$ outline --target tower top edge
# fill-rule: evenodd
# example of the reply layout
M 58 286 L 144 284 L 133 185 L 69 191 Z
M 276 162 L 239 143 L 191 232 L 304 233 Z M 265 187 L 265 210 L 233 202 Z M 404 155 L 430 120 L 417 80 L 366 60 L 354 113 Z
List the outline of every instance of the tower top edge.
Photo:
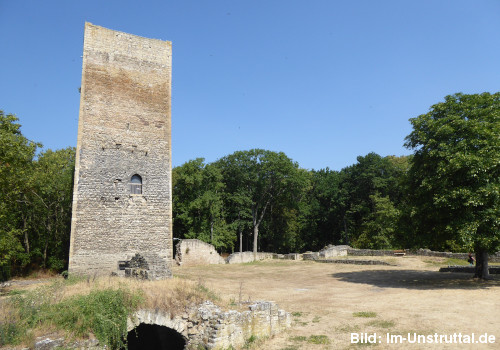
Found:
M 162 43 L 166 43 L 167 45 L 172 46 L 172 41 L 160 39 L 146 37 L 128 33 L 121 31 L 110 29 L 102 26 L 96 25 L 86 21 L 85 24 L 84 29 L 85 35 L 90 32 L 94 30 L 98 30 L 105 31 L 112 33 L 124 35 L 131 37 L 148 40 L 155 41 Z

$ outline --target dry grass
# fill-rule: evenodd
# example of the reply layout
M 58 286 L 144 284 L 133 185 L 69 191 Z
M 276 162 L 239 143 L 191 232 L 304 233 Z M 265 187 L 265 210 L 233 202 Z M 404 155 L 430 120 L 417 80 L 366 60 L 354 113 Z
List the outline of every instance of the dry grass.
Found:
M 118 277 L 99 277 L 94 279 L 80 280 L 77 282 L 64 285 L 60 290 L 60 301 L 76 295 L 85 295 L 96 289 L 111 289 L 116 290 L 121 288 L 127 290 L 138 293 L 143 297 L 139 307 L 145 309 L 165 310 L 170 312 L 173 316 L 184 310 L 186 306 L 202 303 L 207 300 L 218 301 L 219 297 L 204 286 L 201 280 L 195 281 L 177 278 L 159 281 L 147 281 L 135 279 L 126 279 Z
M 27 285 L 21 281 L 15 282 L 0 300 L 0 345 L 18 343 L 32 348 L 36 337 L 59 332 L 63 329 L 77 338 L 85 337 L 92 333 L 100 340 L 112 347 L 120 346 L 122 335 L 126 328 L 126 317 L 138 309 L 153 309 L 166 311 L 175 316 L 185 311 L 186 307 L 199 304 L 207 300 L 217 301 L 218 297 L 200 282 L 185 280 L 177 278 L 163 281 L 144 281 L 114 277 L 101 278 L 73 279 L 65 280 L 61 278 L 55 278 L 35 284 L 31 283 Z
M 470 274 L 450 273 L 439 273 L 436 265 L 427 263 L 424 258 L 410 256 L 393 258 L 398 266 L 373 266 L 317 263 L 302 261 L 277 261 L 240 265 L 219 265 L 192 267 L 174 267 L 174 275 L 195 281 L 202 276 L 207 286 L 216 291 L 226 300 L 238 300 L 239 295 L 251 300 L 271 300 L 277 302 L 280 307 L 292 313 L 293 327 L 289 332 L 276 336 L 262 344 L 259 348 L 269 350 L 300 349 L 347 349 L 360 347 L 350 343 L 350 333 L 404 334 L 409 332 L 421 334 L 451 334 L 455 333 L 470 334 L 494 334 L 497 340 L 495 344 L 468 347 L 464 344 L 459 345 L 461 349 L 498 349 L 500 340 L 498 317 L 500 310 L 498 299 L 500 288 L 500 277 L 493 275 L 494 281 L 484 282 L 474 280 Z M 407 344 L 389 346 L 400 349 L 457 349 L 457 344 Z M 317 344 L 304 340 L 327 334 L 329 344 Z M 384 342 L 367 347 L 381 349 L 389 347 Z M 372 318 L 357 317 L 369 313 Z M 379 257 L 368 257 L 375 260 Z

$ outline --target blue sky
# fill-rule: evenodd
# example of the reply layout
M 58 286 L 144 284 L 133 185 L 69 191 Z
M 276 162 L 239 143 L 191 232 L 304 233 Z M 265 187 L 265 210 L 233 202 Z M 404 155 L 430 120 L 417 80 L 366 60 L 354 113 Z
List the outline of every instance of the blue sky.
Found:
M 344 0 L 201 0 L 121 1 L 109 0 L 0 0 L 0 110 L 19 116 L 26 137 L 43 143 L 45 148 L 58 149 L 76 145 L 84 21 L 112 29 L 146 37 L 173 41 L 172 120 L 173 166 L 201 156 L 210 162 L 238 150 L 260 148 L 284 152 L 304 169 L 328 168 L 337 170 L 355 163 L 357 156 L 375 152 L 383 156 L 410 154 L 403 146 L 404 138 L 412 130 L 408 119 L 427 112 L 430 106 L 443 100 L 444 96 L 457 93 L 500 92 L 500 0 L 494 0 Z

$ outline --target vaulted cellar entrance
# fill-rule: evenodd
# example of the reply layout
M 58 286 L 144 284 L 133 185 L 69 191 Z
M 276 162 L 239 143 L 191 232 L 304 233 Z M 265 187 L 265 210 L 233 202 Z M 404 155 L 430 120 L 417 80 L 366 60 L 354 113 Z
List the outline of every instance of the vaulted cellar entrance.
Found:
M 139 326 L 129 332 L 127 337 L 128 347 L 129 350 L 142 350 L 146 349 L 151 350 L 183 350 L 186 345 L 186 339 L 178 332 L 171 328 L 158 325 L 141 323 Z

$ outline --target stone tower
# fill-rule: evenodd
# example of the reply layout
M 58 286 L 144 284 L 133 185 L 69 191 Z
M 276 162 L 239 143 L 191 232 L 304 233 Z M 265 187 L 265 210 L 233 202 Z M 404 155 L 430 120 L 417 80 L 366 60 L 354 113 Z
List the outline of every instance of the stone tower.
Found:
M 172 245 L 171 153 L 171 42 L 144 38 L 85 23 L 81 95 L 77 145 L 69 263 L 69 273 L 80 274 L 99 274 L 122 273 L 127 261 L 138 253 L 146 260 L 146 273 L 151 280 L 171 277 Z

